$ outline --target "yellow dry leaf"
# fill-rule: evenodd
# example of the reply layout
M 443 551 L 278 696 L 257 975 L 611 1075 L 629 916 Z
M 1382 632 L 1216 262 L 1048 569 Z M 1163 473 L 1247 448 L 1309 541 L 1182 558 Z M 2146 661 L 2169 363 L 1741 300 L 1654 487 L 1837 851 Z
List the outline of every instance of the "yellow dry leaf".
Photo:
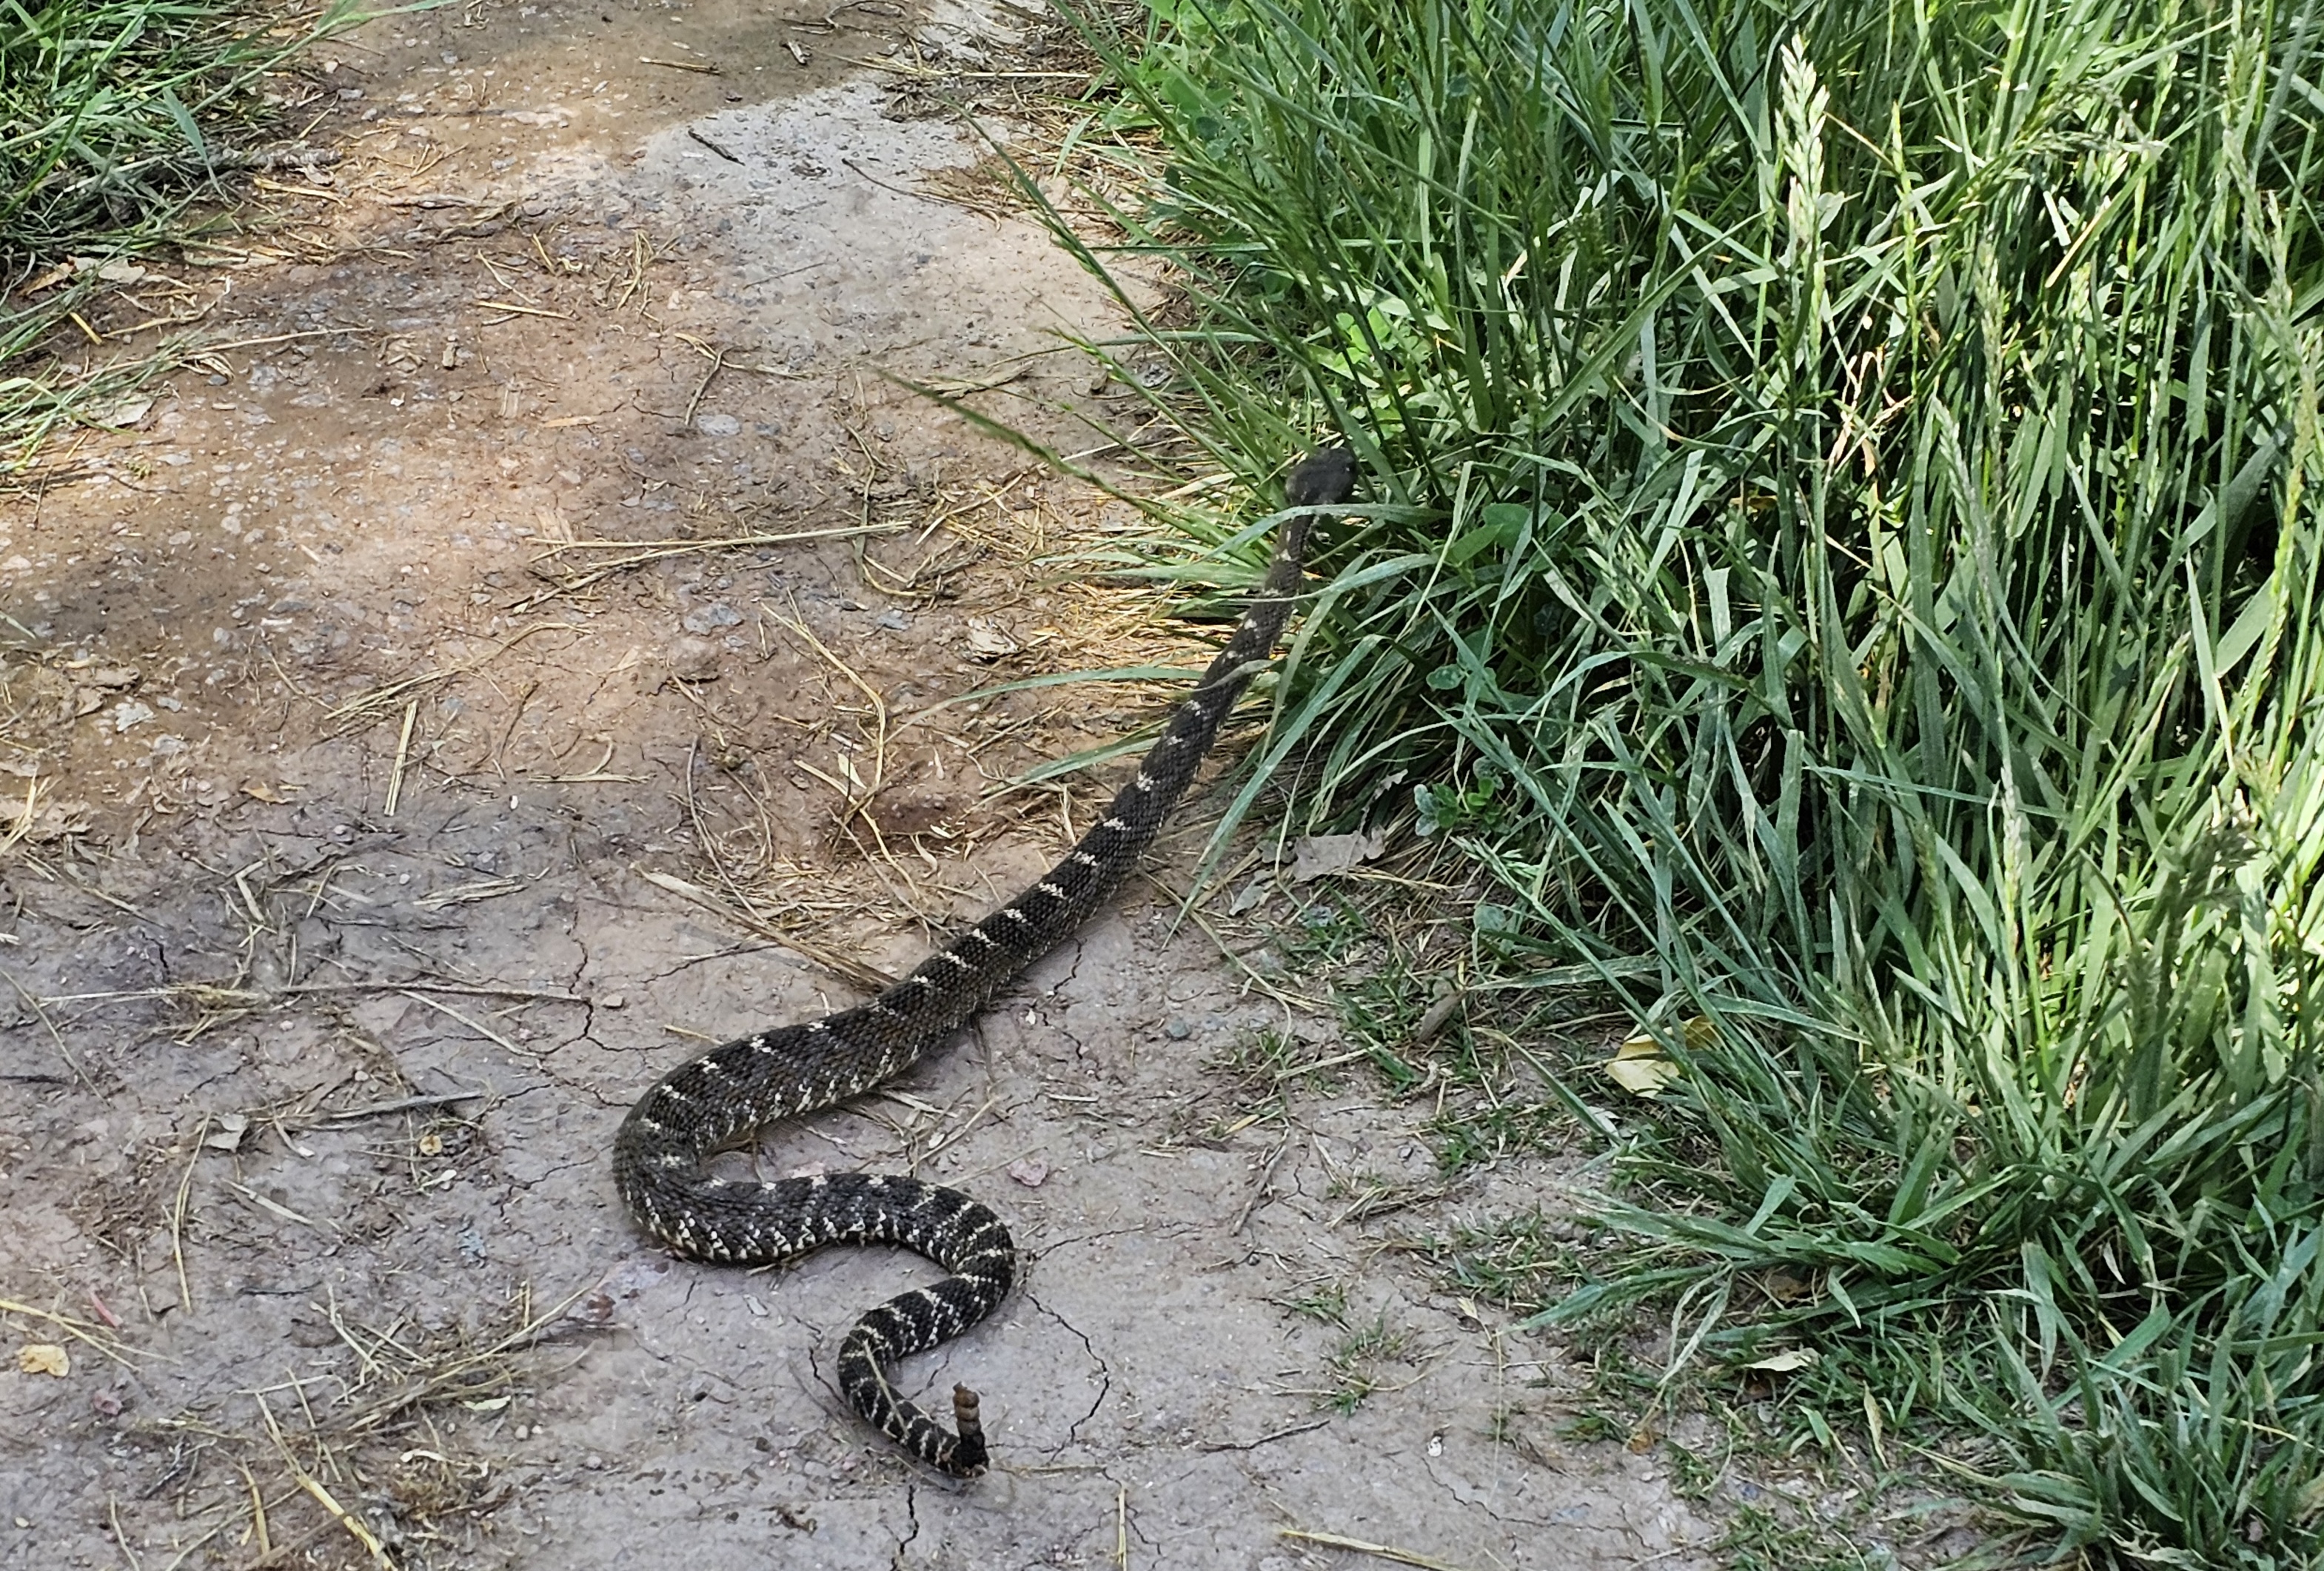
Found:
M 1625 1051 L 1602 1065 L 1605 1073 L 1624 1089 L 1639 1097 L 1653 1098 L 1681 1077 L 1677 1064 L 1655 1053 L 1631 1054 L 1626 1051 L 1631 1044 L 1624 1043 Z
M 1641 1032 L 1622 1041 L 1614 1057 L 1601 1067 L 1620 1086 L 1638 1096 L 1651 1098 L 1683 1077 L 1682 1067 L 1664 1056 L 1659 1040 L 1653 1034 Z M 1688 1051 L 1704 1051 L 1717 1040 L 1716 1028 L 1704 1017 L 1690 1017 L 1681 1023 L 1680 1029 Z
M 25 1373 L 42 1373 L 60 1377 L 69 1375 L 70 1365 L 67 1350 L 60 1345 L 46 1344 L 29 1344 L 20 1347 L 18 1357 L 19 1370 Z

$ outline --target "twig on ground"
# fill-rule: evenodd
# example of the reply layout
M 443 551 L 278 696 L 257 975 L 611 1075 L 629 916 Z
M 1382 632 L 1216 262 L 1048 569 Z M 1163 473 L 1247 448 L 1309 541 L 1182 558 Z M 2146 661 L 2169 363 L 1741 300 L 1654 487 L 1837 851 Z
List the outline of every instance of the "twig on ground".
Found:
M 95 1095 L 97 1088 L 71 1052 L 39 998 L 30 993 L 11 972 L 0 971 L 0 977 L 5 977 L 20 999 L 31 1008 L 48 1033 L 60 1056 L 85 1088 Z
M 189 1315 L 194 1311 L 183 1249 L 183 1234 L 195 1166 L 204 1147 L 209 1119 L 206 1113 L 198 1121 L 189 1158 L 176 1193 L 171 1217 L 171 1253 L 180 1288 L 180 1308 Z
M 383 812 L 384 817 L 393 818 L 398 809 L 403 774 L 407 762 L 410 741 L 416 719 L 418 701 L 414 698 L 406 702 L 386 792 Z
M 701 551 L 765 547 L 901 531 L 905 526 L 899 524 L 858 525 L 783 533 L 718 537 L 696 541 L 666 540 L 636 542 L 605 540 L 555 541 L 535 562 L 535 568 L 567 550 L 614 550 L 632 553 L 592 568 L 572 579 L 562 581 L 507 607 L 512 615 L 530 611 L 554 598 L 576 594 L 619 572 L 644 563 Z
M 467 1027 L 511 1053 L 525 1057 L 534 1056 L 462 1012 L 447 1004 L 407 989 L 401 991 L 403 996 L 441 1013 Z
M 1281 1538 L 1368 1555 L 1430 1571 L 1464 1571 L 1456 1565 L 1413 1551 L 1337 1534 L 1286 1528 L 1278 1529 Z
M 1203 1442 L 1197 1448 L 1206 1452 L 1241 1451 L 1253 1450 L 1273 1442 L 1321 1429 L 1327 1427 L 1333 1420 L 1327 1417 L 1276 1430 L 1249 1441 Z

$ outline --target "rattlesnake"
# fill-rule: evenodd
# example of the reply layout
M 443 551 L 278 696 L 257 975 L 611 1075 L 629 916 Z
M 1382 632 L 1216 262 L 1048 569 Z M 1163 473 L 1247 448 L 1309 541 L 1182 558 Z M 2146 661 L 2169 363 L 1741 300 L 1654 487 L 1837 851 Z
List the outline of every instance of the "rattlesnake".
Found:
M 981 1010 L 996 991 L 1080 926 L 1132 869 L 1196 772 L 1239 692 L 1284 628 L 1300 580 L 1304 541 L 1314 513 L 1346 499 L 1353 485 L 1351 455 L 1336 447 L 1309 457 L 1290 475 L 1275 557 L 1234 632 L 1101 819 L 1050 872 L 867 1004 L 729 1042 L 668 1073 L 633 1105 L 614 1140 L 614 1181 L 630 1211 L 648 1232 L 686 1254 L 728 1264 L 779 1261 L 834 1242 L 898 1244 L 925 1255 L 951 1274 L 933 1286 L 901 1294 L 865 1314 L 842 1341 L 836 1365 L 841 1389 L 867 1420 L 917 1457 L 954 1476 L 976 1477 L 989 1461 L 974 1391 L 954 1387 L 954 1434 L 892 1389 L 885 1366 L 961 1333 L 996 1308 L 1015 1278 L 1015 1250 L 1004 1223 L 968 1195 L 908 1177 L 851 1174 L 761 1181 L 731 1180 L 707 1172 L 706 1160 L 771 1122 L 804 1114 L 857 1095 L 901 1072 Z

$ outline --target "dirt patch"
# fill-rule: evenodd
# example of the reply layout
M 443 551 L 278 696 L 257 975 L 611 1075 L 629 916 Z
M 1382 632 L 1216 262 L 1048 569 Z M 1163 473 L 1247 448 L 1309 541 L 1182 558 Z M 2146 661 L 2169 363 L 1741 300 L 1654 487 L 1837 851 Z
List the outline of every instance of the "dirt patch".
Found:
M 0 1266 L 13 1347 L 63 1347 L 66 1369 L 0 1372 L 0 1565 L 317 1565 L 1302 1566 L 1347 1560 L 1330 1534 L 1471 1566 L 1690 1565 L 1710 1534 L 1650 1456 L 1559 1438 L 1588 1361 L 1443 1290 L 1388 1244 L 1554 1195 L 1555 1161 L 1484 1165 L 1445 1181 L 1415 1111 L 1314 1087 L 1301 1066 L 1344 1056 L 1331 1023 L 1254 985 L 1250 927 L 1175 922 L 1167 891 L 1134 890 L 997 1004 L 973 1035 L 882 1095 L 767 1142 L 767 1169 L 908 1165 L 993 1199 L 1028 1253 L 1023 1286 L 992 1321 L 905 1372 L 916 1390 L 976 1384 L 1001 1467 L 973 1486 L 929 1480 L 863 1430 L 827 1383 L 835 1335 L 919 1263 L 864 1251 L 746 1274 L 672 1261 L 637 1236 L 613 1199 L 605 1157 L 618 1115 L 659 1068 L 702 1042 L 835 1007 L 1011 892 L 1072 839 L 1098 786 L 1002 789 L 1029 764 L 1107 742 L 1157 713 L 1154 689 L 1052 688 L 950 703 L 1010 677 L 1174 655 L 1140 600 L 1043 561 L 1124 522 L 880 374 L 973 389 L 1060 443 L 1113 395 L 1056 331 L 1102 332 L 1109 303 L 1035 228 L 969 197 L 982 144 L 881 85 L 973 59 L 996 25 L 880 5 L 775 12 L 719 5 L 466 7 L 374 23 L 319 79 L 346 162 L 273 189 L 277 221 L 152 282 L 222 345 L 120 433 L 77 449 L 55 485 L 0 506 L 0 780 L 12 845 L 0 866 L 0 1166 L 10 1196 Z M 1201 835 L 1188 827 L 1156 860 L 1167 887 Z

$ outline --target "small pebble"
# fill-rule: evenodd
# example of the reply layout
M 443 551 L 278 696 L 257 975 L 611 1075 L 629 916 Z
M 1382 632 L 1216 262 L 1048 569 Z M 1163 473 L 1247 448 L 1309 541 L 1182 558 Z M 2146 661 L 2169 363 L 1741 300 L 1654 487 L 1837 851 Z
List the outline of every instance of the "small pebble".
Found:
M 687 638 L 677 641 L 667 656 L 669 673 L 681 681 L 706 681 L 716 679 L 723 664 L 723 652 L 717 645 L 698 638 Z
M 1193 1033 L 1193 1025 L 1182 1017 L 1171 1017 L 1165 1025 L 1164 1029 L 1166 1036 L 1175 1040 L 1187 1040 Z

